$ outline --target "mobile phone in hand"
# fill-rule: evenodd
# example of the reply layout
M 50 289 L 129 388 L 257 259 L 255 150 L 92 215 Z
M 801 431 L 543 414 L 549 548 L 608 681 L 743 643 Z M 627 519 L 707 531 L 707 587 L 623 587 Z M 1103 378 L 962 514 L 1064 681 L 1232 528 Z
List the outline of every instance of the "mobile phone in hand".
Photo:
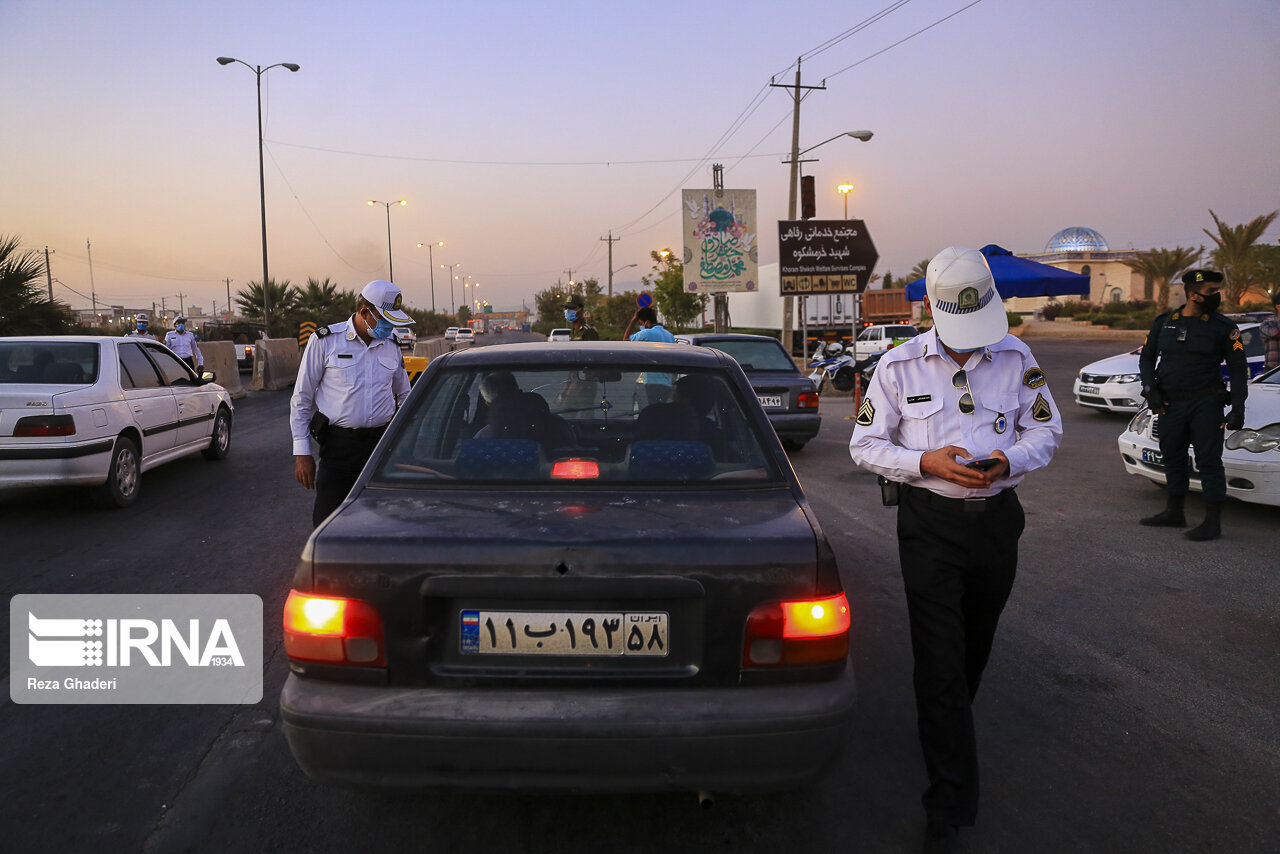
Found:
M 982 471 L 987 471 L 997 466 L 1000 461 L 998 458 L 986 458 L 971 461 L 965 464 L 965 467 Z

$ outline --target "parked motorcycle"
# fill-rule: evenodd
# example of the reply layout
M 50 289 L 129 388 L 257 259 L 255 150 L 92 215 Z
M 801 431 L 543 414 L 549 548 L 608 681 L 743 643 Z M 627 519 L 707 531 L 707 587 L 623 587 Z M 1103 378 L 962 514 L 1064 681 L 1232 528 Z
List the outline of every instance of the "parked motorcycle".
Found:
M 824 345 L 811 362 L 809 366 L 812 370 L 809 376 L 819 394 L 823 391 L 828 380 L 838 391 L 849 391 L 854 388 L 855 380 L 860 377 L 862 388 L 866 389 L 874 372 L 877 363 L 887 350 L 879 351 L 861 360 L 855 360 L 852 348 L 846 348 L 838 342 L 831 342 Z

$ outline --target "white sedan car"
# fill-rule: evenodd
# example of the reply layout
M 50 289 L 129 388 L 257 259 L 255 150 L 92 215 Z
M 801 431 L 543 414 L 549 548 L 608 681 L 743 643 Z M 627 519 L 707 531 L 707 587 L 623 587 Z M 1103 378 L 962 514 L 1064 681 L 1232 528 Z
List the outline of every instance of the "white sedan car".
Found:
M 547 342 L 566 342 L 571 340 L 571 334 L 572 330 L 568 328 L 553 328 L 547 337 Z
M 454 341 L 456 338 L 460 327 L 452 326 L 445 329 L 444 337 L 446 341 Z
M 202 380 L 168 348 L 158 343 L 129 337 L 61 336 L 57 337 L 0 338 L 0 487 L 79 485 L 92 487 L 94 500 L 102 506 L 121 507 L 134 503 L 140 492 L 140 474 L 160 464 L 197 452 L 214 461 L 226 457 L 230 448 L 233 406 L 230 395 L 208 372 Z
M 1251 380 L 1245 406 L 1246 418 L 1244 430 L 1226 432 L 1223 458 L 1228 495 L 1249 502 L 1280 506 L 1280 369 L 1273 369 Z M 1162 485 L 1167 481 L 1159 444 L 1159 416 L 1144 408 L 1133 419 L 1117 441 L 1126 471 Z M 1190 464 L 1190 488 L 1199 492 L 1202 487 L 1192 453 Z
M 457 330 L 454 341 L 454 345 L 467 344 L 469 345 L 475 342 L 474 331 L 466 327 L 462 327 Z
M 1076 403 L 1081 406 L 1105 411 L 1135 413 L 1145 406 L 1141 393 L 1141 380 L 1139 372 L 1139 357 L 1141 346 L 1128 352 L 1094 362 L 1081 369 L 1073 385 Z M 1239 326 L 1251 377 L 1262 369 L 1264 359 L 1262 338 L 1257 331 L 1259 323 L 1241 322 Z

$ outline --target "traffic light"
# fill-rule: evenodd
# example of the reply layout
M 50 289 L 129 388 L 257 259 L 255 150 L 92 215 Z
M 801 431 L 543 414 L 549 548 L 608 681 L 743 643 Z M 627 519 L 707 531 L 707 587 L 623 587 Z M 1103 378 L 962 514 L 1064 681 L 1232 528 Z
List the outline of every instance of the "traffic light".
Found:
M 801 219 L 807 220 L 816 217 L 815 184 L 815 180 L 814 176 L 801 176 Z

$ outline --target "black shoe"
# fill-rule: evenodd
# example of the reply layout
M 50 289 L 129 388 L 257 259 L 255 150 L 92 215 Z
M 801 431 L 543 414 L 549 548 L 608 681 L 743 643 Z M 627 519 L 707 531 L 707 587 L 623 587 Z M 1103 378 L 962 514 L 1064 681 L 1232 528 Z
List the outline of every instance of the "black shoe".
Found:
M 1140 524 L 1144 526 L 1157 527 L 1177 527 L 1182 528 L 1186 527 L 1185 513 L 1181 510 L 1171 510 L 1167 509 L 1160 513 L 1140 520 Z
M 1186 538 L 1195 541 L 1206 541 L 1216 539 L 1221 536 L 1220 519 L 1221 505 L 1217 503 L 1206 503 L 1206 516 L 1202 524 L 1184 534 Z
M 954 854 L 959 851 L 959 838 L 957 826 L 940 819 L 929 819 L 927 823 L 923 849 L 923 854 Z

